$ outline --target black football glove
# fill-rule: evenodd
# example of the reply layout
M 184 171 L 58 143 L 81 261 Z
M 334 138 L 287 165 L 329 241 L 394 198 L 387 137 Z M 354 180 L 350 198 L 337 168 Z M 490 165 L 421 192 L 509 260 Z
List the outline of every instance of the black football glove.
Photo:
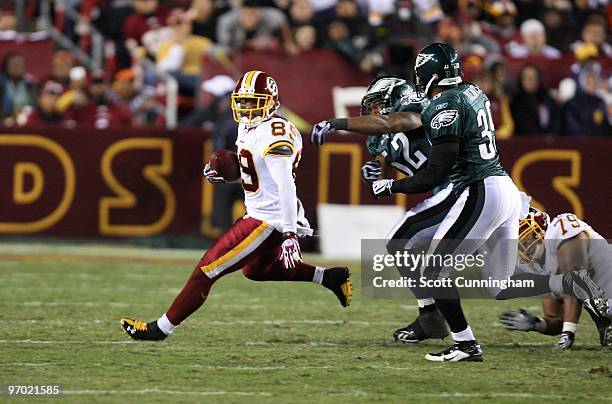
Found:
M 361 168 L 362 177 L 366 182 L 370 182 L 378 180 L 382 174 L 382 167 L 380 162 L 376 160 L 372 160 L 365 163 Z
M 500 321 L 505 328 L 509 330 L 518 331 L 534 331 L 536 327 L 536 323 L 539 321 L 537 317 L 533 315 L 526 310 L 521 309 L 518 311 L 512 311 L 503 313 L 499 318 Z

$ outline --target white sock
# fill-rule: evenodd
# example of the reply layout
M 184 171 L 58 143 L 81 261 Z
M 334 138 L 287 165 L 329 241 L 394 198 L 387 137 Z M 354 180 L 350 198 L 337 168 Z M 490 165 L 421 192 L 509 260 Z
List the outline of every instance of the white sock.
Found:
M 435 304 L 435 300 L 432 298 L 427 298 L 425 299 L 417 299 L 418 307 L 421 308 L 422 308 L 429 305 Z
M 567 331 L 571 332 L 575 334 L 576 333 L 577 325 L 576 323 L 570 322 L 563 322 L 563 325 L 562 332 L 566 332 Z
M 320 267 L 316 266 L 312 282 L 319 284 L 322 284 L 325 268 Z
M 470 341 L 475 340 L 475 338 L 470 326 L 469 326 L 464 330 L 462 331 L 457 333 L 451 332 L 451 335 L 454 341 L 458 342 L 463 341 Z
M 157 324 L 159 328 L 164 334 L 169 335 L 173 332 L 176 327 L 176 326 L 171 323 L 167 317 L 165 313 L 157 320 Z

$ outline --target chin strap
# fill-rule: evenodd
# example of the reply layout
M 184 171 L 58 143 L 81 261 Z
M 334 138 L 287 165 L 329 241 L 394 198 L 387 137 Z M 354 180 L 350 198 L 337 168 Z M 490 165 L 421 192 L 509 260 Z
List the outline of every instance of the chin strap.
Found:
M 424 95 L 426 97 L 427 97 L 431 84 L 432 86 L 433 81 L 437 79 L 438 77 L 438 75 L 436 74 L 434 74 L 427 84 L 425 88 Z

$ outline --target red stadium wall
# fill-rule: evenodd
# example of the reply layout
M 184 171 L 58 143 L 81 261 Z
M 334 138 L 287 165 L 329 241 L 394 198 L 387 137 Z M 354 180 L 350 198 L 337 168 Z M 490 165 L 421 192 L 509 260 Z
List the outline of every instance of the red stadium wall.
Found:
M 245 51 L 234 55 L 232 59 L 238 71 L 231 71 L 220 63 L 208 57 L 204 61 L 204 80 L 219 74 L 228 74 L 237 79 L 243 72 L 254 69 L 265 71 L 273 76 L 278 83 L 282 103 L 307 121 L 313 123 L 329 118 L 333 111 L 333 102 L 332 91 L 334 87 L 367 86 L 372 77 L 361 72 L 345 59 L 334 51 L 323 49 L 316 49 L 294 57 L 287 57 L 285 53 Z M 527 63 L 534 63 L 544 72 L 543 81 L 546 88 L 556 88 L 562 79 L 573 75 L 571 66 L 575 61 L 574 55 L 566 55 L 562 59 L 554 60 L 534 57 L 527 59 L 506 58 L 510 81 L 515 80 L 521 68 Z M 604 77 L 612 71 L 612 58 L 601 58 L 597 61 L 601 64 Z M 471 80 L 474 72 L 474 68 L 465 67 L 466 79 Z M 358 113 L 360 109 L 356 108 L 351 113 Z
M 47 129 L 0 133 L 0 235 L 43 235 L 65 237 L 102 238 L 154 236 L 158 234 L 179 235 L 215 235 L 209 221 L 214 187 L 202 181 L 201 168 L 211 150 L 211 142 L 207 133 L 196 131 L 109 130 L 105 131 Z M 538 203 L 552 214 L 571 211 L 584 218 L 606 237 L 612 236 L 612 221 L 609 214 L 611 196 L 608 188 L 612 182 L 611 139 L 521 138 L 498 142 L 504 166 L 518 184 L 534 197 Z M 396 203 L 409 208 L 421 197 L 401 195 L 385 201 L 372 201 L 360 180 L 359 167 L 368 157 L 358 135 L 350 135 L 316 150 L 313 146 L 306 144 L 298 175 L 298 193 L 305 205 L 308 218 L 316 224 L 316 204 L 324 202 L 351 204 Z

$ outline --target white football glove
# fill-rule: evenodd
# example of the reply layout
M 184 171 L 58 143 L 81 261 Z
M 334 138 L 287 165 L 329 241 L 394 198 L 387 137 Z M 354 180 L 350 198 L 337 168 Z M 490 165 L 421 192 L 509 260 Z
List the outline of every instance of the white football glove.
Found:
M 559 341 L 553 346 L 555 349 L 564 350 L 570 349 L 572 346 L 575 338 L 575 334 L 573 332 L 569 331 L 565 331 L 561 333 L 561 335 Z
M 206 180 L 207 180 L 212 183 L 225 183 L 226 181 L 223 177 L 219 176 L 216 170 L 212 170 L 210 164 L 211 163 L 207 163 L 204 168 L 203 170 L 203 174 Z
M 298 239 L 295 233 L 283 233 L 284 240 L 281 246 L 281 253 L 279 259 L 281 259 L 285 269 L 291 269 L 295 268 L 296 264 L 302 261 L 302 255 Z
M 526 332 L 535 330 L 536 323 L 539 321 L 537 317 L 532 315 L 527 311 L 521 308 L 518 312 L 516 311 L 506 312 L 502 314 L 499 318 L 499 320 L 506 329 L 511 330 L 518 331 L 522 331 Z
M 373 182 L 370 189 L 372 196 L 376 199 L 383 197 L 392 195 L 391 187 L 392 187 L 394 180 L 390 179 L 380 179 Z
M 362 177 L 366 182 L 370 182 L 378 180 L 382 174 L 382 167 L 380 162 L 376 160 L 372 160 L 365 163 L 361 168 Z
M 313 144 L 320 146 L 325 142 L 325 139 L 328 133 L 335 131 L 335 129 L 330 121 L 321 121 L 314 126 L 311 132 L 310 141 Z

